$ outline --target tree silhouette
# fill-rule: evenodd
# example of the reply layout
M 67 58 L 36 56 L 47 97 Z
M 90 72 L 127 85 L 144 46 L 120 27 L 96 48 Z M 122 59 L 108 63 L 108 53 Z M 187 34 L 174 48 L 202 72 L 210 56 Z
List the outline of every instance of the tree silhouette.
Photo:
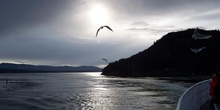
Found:
M 220 32 L 217 30 L 205 31 L 207 30 L 197 30 L 200 32 L 207 35 L 212 35 L 212 37 L 208 39 L 197 41 L 192 39 L 192 35 L 195 29 L 190 29 L 182 31 L 174 32 L 169 33 L 158 40 L 151 46 L 143 51 L 130 57 L 125 59 L 121 59 L 110 64 L 103 69 L 102 75 L 106 75 L 117 76 L 127 77 L 154 76 L 177 76 L 190 75 L 195 72 L 196 75 L 207 75 L 220 68 Z M 196 54 L 190 50 L 194 46 L 200 46 L 204 44 L 207 48 Z

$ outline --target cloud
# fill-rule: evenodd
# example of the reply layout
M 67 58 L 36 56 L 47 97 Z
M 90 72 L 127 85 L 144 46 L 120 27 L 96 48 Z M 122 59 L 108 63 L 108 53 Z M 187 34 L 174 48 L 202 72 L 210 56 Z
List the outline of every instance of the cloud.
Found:
M 18 30 L 32 28 L 30 27 L 41 25 L 49 22 L 58 17 L 60 13 L 63 13 L 68 5 L 69 1 L 67 0 L 30 0 L 15 0 L 17 1 L 9 0 L 1 0 L 0 3 L 0 31 L 1 35 L 0 36 L 4 36 L 2 35 L 5 34 L 11 33 Z
M 196 27 L 219 28 L 218 24 L 220 16 L 219 9 L 220 0 L 180 0 L 182 1 L 174 0 L 92 0 L 90 1 L 84 0 L 17 0 L 2 0 L 0 3 L 0 55 L 1 61 L 7 61 L 26 62 L 42 64 L 63 65 L 63 64 L 72 65 L 101 65 L 106 63 L 100 59 L 105 58 L 111 62 L 119 59 L 128 57 L 149 47 L 152 42 L 162 37 L 166 33 L 182 29 Z M 96 3 L 99 4 L 103 4 L 109 11 L 109 25 L 113 28 L 114 32 L 111 32 L 103 30 L 101 36 L 96 38 L 95 33 L 97 28 L 90 22 L 87 15 L 89 11 Z
M 146 26 L 150 24 L 144 21 L 136 21 L 138 22 L 134 22 L 130 25 L 135 26 Z
M 12 37 L 2 38 L 0 41 L 0 50 L 1 61 L 20 62 L 35 64 L 39 64 L 60 65 L 93 65 L 104 64 L 106 63 L 101 60 L 101 58 L 108 58 L 110 62 L 111 61 L 114 61 L 125 55 L 125 53 L 121 53 L 122 50 L 127 50 L 119 44 L 115 43 L 97 42 L 97 41 L 94 36 L 94 39 L 84 39 L 83 37 L 69 36 L 65 37 L 65 36 L 38 36 L 33 37 L 19 36 L 17 37 Z
M 174 0 L 127 0 L 117 0 L 117 2 L 113 0 L 112 0 L 108 2 L 112 8 L 115 13 L 114 17 L 116 18 L 120 18 L 125 20 L 127 19 L 136 20 L 134 19 L 149 20 L 154 20 L 163 19 L 163 17 L 180 17 L 178 18 L 194 15 L 192 14 L 202 13 L 206 12 L 210 10 L 213 10 L 219 7 L 218 5 L 220 2 L 219 0 L 209 0 L 211 1 L 203 0 L 180 0 L 182 1 Z
M 127 30 L 132 31 L 146 31 L 154 33 L 169 32 L 175 30 L 174 26 L 168 25 L 163 25 L 151 24 L 144 21 L 139 21 L 137 22 L 133 22 Z

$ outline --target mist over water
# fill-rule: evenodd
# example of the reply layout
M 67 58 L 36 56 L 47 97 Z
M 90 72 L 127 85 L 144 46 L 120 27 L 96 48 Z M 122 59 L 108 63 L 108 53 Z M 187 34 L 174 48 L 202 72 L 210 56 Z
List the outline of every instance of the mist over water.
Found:
M 70 110 L 79 109 L 102 110 L 168 110 L 175 110 L 178 100 L 181 95 L 192 83 L 178 82 L 173 83 L 168 80 L 161 80 L 157 78 L 150 77 L 140 78 L 127 78 L 109 77 L 100 75 L 100 72 L 94 73 L 84 72 L 86 73 L 25 73 L 21 74 L 16 73 L 0 74 L 0 108 L 6 110 L 31 110 Z M 6 84 L 6 80 L 8 81 Z

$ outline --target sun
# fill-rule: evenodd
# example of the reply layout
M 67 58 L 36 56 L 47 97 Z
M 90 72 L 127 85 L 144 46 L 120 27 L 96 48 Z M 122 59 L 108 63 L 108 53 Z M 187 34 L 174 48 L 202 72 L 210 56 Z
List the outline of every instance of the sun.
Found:
M 89 12 L 89 17 L 92 23 L 97 25 L 101 25 L 106 24 L 109 20 L 109 11 L 105 6 L 100 4 L 97 4 L 93 6 Z

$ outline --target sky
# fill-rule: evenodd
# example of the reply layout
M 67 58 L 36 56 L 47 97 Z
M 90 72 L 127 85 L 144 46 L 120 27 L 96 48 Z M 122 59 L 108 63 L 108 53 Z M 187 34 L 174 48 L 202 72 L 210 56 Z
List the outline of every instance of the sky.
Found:
M 105 58 L 110 62 L 116 61 L 122 58 L 127 58 L 150 47 L 153 43 L 159 39 L 164 35 L 170 32 L 199 27 L 207 30 L 220 29 L 220 13 L 219 0 L 138 0 L 0 0 L 0 62 L 25 64 L 44 65 L 62 66 L 66 65 L 71 66 L 80 66 L 82 65 L 104 67 L 108 64 L 101 59 Z M 113 32 L 105 28 L 99 31 L 97 38 L 95 35 L 98 28 L 104 25 L 109 25 L 113 30 Z

